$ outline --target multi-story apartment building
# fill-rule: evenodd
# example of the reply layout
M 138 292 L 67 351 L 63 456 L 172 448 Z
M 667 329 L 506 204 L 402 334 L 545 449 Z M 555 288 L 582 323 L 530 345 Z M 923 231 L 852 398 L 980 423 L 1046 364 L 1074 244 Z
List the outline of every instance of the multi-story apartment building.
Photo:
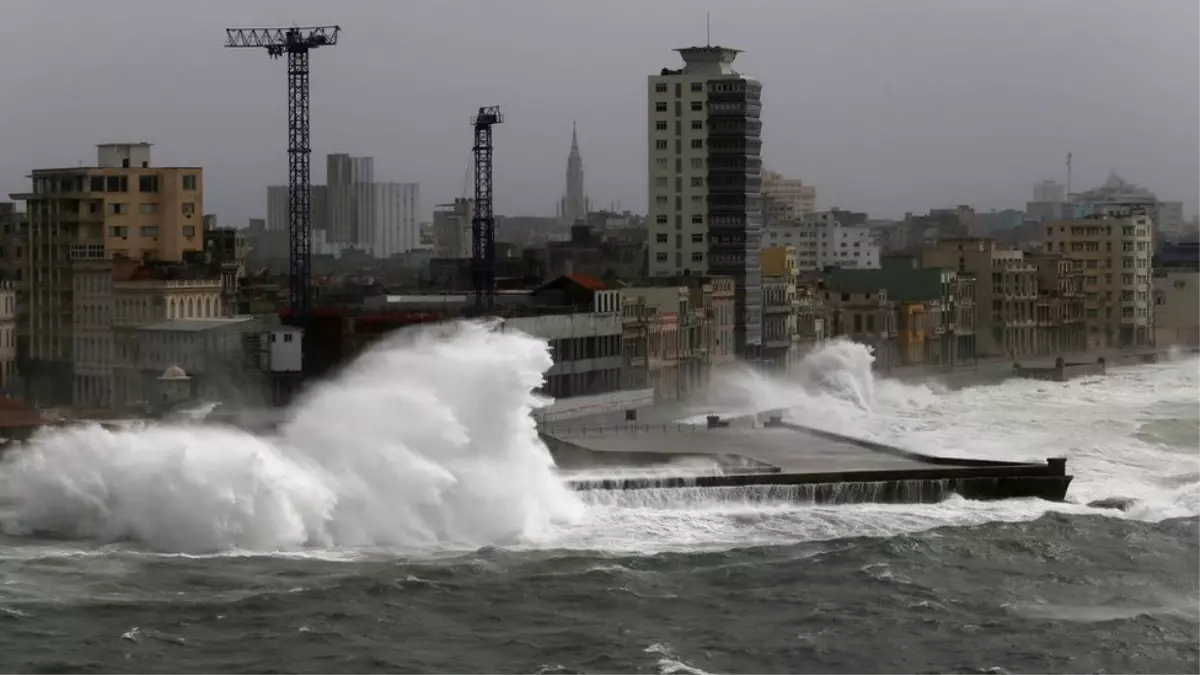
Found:
M 1036 252 L 1026 256 L 1036 266 L 1038 282 L 1037 321 L 1040 330 L 1037 336 L 1039 342 L 1038 351 L 1042 353 L 1063 353 L 1087 350 L 1087 334 L 1084 316 L 1084 302 L 1082 290 L 1082 274 L 1075 270 L 1072 260 L 1058 253 Z
M 326 196 L 327 202 L 326 225 L 329 233 L 328 240 L 334 243 L 355 244 L 363 242 L 374 220 L 374 205 L 371 186 L 374 182 L 374 166 L 372 157 L 353 157 L 347 154 L 327 154 Z
M 1156 272 L 1153 280 L 1154 290 L 1154 311 L 1155 345 L 1160 346 L 1170 346 L 1175 345 L 1193 348 L 1200 347 L 1200 271 L 1193 269 L 1166 269 Z
M 1022 250 L 1000 249 L 992 239 L 967 238 L 963 239 L 943 239 L 931 250 L 924 251 L 921 256 L 922 266 L 946 268 L 975 276 L 976 338 L 975 346 L 978 355 L 1018 357 L 1037 354 L 1036 324 L 1037 268 L 1025 259 Z
M 440 205 L 435 210 L 433 216 L 433 235 L 435 256 L 441 258 L 470 258 L 472 253 L 472 237 L 471 222 L 474 214 L 473 199 L 457 198 L 453 203 Z
M 884 292 L 889 300 L 897 305 L 898 359 L 905 364 L 953 365 L 974 359 L 974 281 L 972 276 L 942 267 L 921 268 L 915 258 L 907 256 L 890 256 L 885 259 L 882 268 L 874 270 L 839 269 L 829 274 L 826 281 L 827 288 L 832 291 L 866 294 L 873 292 Z
M 829 319 L 829 337 L 844 336 L 854 341 L 871 347 L 875 359 L 874 366 L 878 369 L 886 371 L 901 363 L 896 342 L 898 321 L 896 303 L 890 300 L 886 290 L 844 290 L 827 287 L 823 292 L 823 300 Z
M 735 348 L 740 355 L 754 353 L 761 344 L 760 240 L 761 236 L 761 82 L 734 70 L 733 63 L 739 50 L 715 46 L 677 49 L 684 61 L 682 69 L 666 69 L 648 78 L 648 133 L 649 221 L 648 266 L 650 276 L 711 274 L 733 278 L 735 288 Z
M 1044 251 L 1056 253 L 1071 261 L 1073 272 L 1081 274 L 1088 348 L 1111 348 L 1152 344 L 1154 338 L 1153 307 L 1151 303 L 1152 281 L 1153 223 L 1145 208 L 1111 206 L 1094 215 L 1079 219 L 1052 221 L 1045 223 Z
M 764 247 L 791 245 L 796 248 L 798 270 L 819 271 L 829 268 L 878 269 L 881 265 L 881 249 L 878 233 L 874 228 L 865 225 L 851 226 L 842 222 L 842 212 L 836 210 L 806 214 L 802 219 L 776 222 L 765 230 L 762 243 Z
M 735 304 L 735 287 L 732 279 L 720 277 L 659 278 L 648 278 L 642 285 L 621 289 L 624 334 L 623 351 L 627 363 L 625 388 L 653 388 L 659 398 L 669 400 L 683 399 L 706 384 L 714 371 L 734 362 Z
M 801 180 L 784 178 L 780 173 L 765 171 L 762 178 L 763 216 L 765 226 L 777 222 L 800 219 L 816 211 L 816 192 L 813 186 L 804 184 Z
M 417 216 L 419 209 L 419 185 L 414 183 L 377 183 L 370 186 L 373 203 L 373 221 L 369 223 L 369 231 L 364 233 L 363 245 L 376 258 L 386 258 L 420 248 L 420 227 Z
M 792 363 L 794 352 L 798 353 L 797 315 L 798 311 L 797 294 L 798 273 L 795 247 L 789 245 L 765 248 L 762 253 L 763 323 L 763 343 L 759 363 L 767 367 L 778 370 L 786 370 Z
M 70 404 L 74 388 L 73 262 L 125 257 L 136 260 L 180 261 L 188 251 L 200 251 L 203 245 L 203 173 L 200 167 L 154 167 L 151 162 L 150 143 L 98 145 L 97 166 L 33 170 L 31 192 L 11 195 L 26 202 L 28 229 L 25 248 L 28 291 L 25 304 L 28 310 L 28 344 L 24 375 L 34 400 L 44 404 Z
M 0 280 L 0 396 L 7 396 L 13 393 L 13 385 L 17 376 L 16 362 L 17 352 L 17 311 L 18 307 L 17 298 L 16 282 L 11 280 Z
M 114 368 L 118 361 L 136 359 L 135 332 L 138 327 L 177 319 L 216 318 L 223 315 L 222 281 L 217 278 L 209 278 L 199 270 L 182 265 L 142 265 L 126 260 L 80 260 L 73 264 L 73 300 L 72 313 L 73 351 L 72 404 L 81 408 L 109 409 L 138 394 L 139 389 L 122 388 L 122 383 L 114 375 Z

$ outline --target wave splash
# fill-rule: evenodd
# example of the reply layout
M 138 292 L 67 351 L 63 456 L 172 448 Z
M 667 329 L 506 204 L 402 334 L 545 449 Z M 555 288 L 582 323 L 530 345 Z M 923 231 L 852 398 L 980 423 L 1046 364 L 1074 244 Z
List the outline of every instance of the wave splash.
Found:
M 231 550 L 285 550 L 303 547 L 376 546 L 408 548 L 474 547 L 533 540 L 581 516 L 583 506 L 554 474 L 552 458 L 538 437 L 530 411 L 545 403 L 534 391 L 553 362 L 543 341 L 481 323 L 459 323 L 399 332 L 368 351 L 336 379 L 321 385 L 295 404 L 277 435 L 268 437 L 216 426 L 150 426 L 113 432 L 94 426 L 43 433 L 10 453 L 0 468 L 0 494 L 16 508 L 0 521 L 5 533 L 109 541 L 131 540 L 158 551 L 201 553 Z

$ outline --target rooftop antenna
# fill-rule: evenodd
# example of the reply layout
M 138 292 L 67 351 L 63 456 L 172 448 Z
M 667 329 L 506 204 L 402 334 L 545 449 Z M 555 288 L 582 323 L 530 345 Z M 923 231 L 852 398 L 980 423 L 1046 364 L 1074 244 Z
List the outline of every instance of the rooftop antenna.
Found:
M 1071 197 L 1072 160 L 1072 153 L 1068 152 L 1066 160 L 1067 175 L 1066 192 L 1069 201 Z
M 711 12 L 706 12 L 706 46 L 711 47 Z

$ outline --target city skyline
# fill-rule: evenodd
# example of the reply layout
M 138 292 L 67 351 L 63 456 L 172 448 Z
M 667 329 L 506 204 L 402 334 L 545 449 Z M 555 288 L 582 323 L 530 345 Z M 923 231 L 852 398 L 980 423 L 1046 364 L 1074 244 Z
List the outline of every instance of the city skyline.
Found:
M 549 216 L 562 193 L 562 139 L 577 119 L 581 145 L 588 147 L 588 190 L 595 204 L 615 203 L 645 213 L 644 79 L 647 73 L 679 64 L 671 49 L 703 42 L 705 9 L 713 10 L 713 43 L 743 49 L 742 68 L 764 82 L 764 167 L 818 187 L 820 209 L 841 206 L 887 218 L 965 202 L 983 211 L 1024 205 L 1031 184 L 1043 180 L 1065 181 L 1065 153 L 1074 152 L 1073 189 L 1082 191 L 1102 184 L 1111 169 L 1196 213 L 1200 104 L 1193 94 L 1200 70 L 1195 57 L 1200 9 L 1187 2 L 924 3 L 874 4 L 869 12 L 827 3 L 753 3 L 735 14 L 717 4 L 661 2 L 633 13 L 593 4 L 561 5 L 533 0 L 495 7 L 449 2 L 422 7 L 344 3 L 334 12 L 311 3 L 210 3 L 185 22 L 167 7 L 119 2 L 57 16 L 35 3 L 14 3 L 10 63 L 36 50 L 37 27 L 53 20 L 64 39 L 89 40 L 87 62 L 39 57 L 37 70 L 12 69 L 0 76 L 10 96 L 0 177 L 9 192 L 23 188 L 30 167 L 75 165 L 95 143 L 145 140 L 154 144 L 161 163 L 205 166 L 208 208 L 228 224 L 266 215 L 265 188 L 286 178 L 284 85 L 277 67 L 220 49 L 224 26 L 328 21 L 344 27 L 343 43 L 313 59 L 313 151 L 315 156 L 338 152 L 374 156 L 387 180 L 422 184 L 426 207 L 462 196 L 470 146 L 469 115 L 480 105 L 503 105 L 508 123 L 496 133 L 497 212 Z M 540 25 L 532 40 L 485 46 L 454 36 L 445 15 L 468 9 L 498 27 Z M 119 92 L 115 75 L 131 68 L 147 71 L 156 84 L 139 95 Z M 126 48 L 125 30 L 151 52 L 160 48 L 181 58 L 165 68 Z M 47 106 L 64 89 L 90 101 L 85 116 L 74 106 Z M 1133 31 L 1157 36 L 1135 50 L 1111 48 Z M 523 75 L 555 86 L 517 89 Z M 398 59 L 433 64 L 419 68 L 393 68 Z M 93 22 L 101 17 L 113 26 L 97 33 Z M 800 31 L 766 30 L 776 24 L 798 26 Z M 325 182 L 323 167 L 315 166 L 313 183 Z M 614 51 L 604 46 L 617 38 L 626 47 Z M 386 39 L 400 25 L 403 39 Z M 383 95 L 388 89 L 422 95 Z

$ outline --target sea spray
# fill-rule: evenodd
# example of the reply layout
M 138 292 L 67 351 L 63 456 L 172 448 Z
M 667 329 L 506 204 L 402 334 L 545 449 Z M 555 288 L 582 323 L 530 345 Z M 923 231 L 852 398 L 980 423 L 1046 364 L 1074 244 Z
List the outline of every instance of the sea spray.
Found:
M 559 523 L 575 520 L 583 507 L 554 474 L 552 459 L 538 439 L 530 411 L 545 402 L 533 392 L 552 363 L 545 342 L 486 323 L 460 323 L 403 331 L 380 342 L 336 378 L 317 387 L 294 406 L 277 437 L 260 437 L 238 430 L 207 426 L 157 426 L 115 432 L 92 426 L 41 433 L 26 445 L 11 450 L 0 468 L 0 494 L 16 508 L 1 524 L 7 533 L 110 540 L 133 540 L 155 550 L 190 552 L 293 549 L 304 546 L 473 547 L 535 539 Z

